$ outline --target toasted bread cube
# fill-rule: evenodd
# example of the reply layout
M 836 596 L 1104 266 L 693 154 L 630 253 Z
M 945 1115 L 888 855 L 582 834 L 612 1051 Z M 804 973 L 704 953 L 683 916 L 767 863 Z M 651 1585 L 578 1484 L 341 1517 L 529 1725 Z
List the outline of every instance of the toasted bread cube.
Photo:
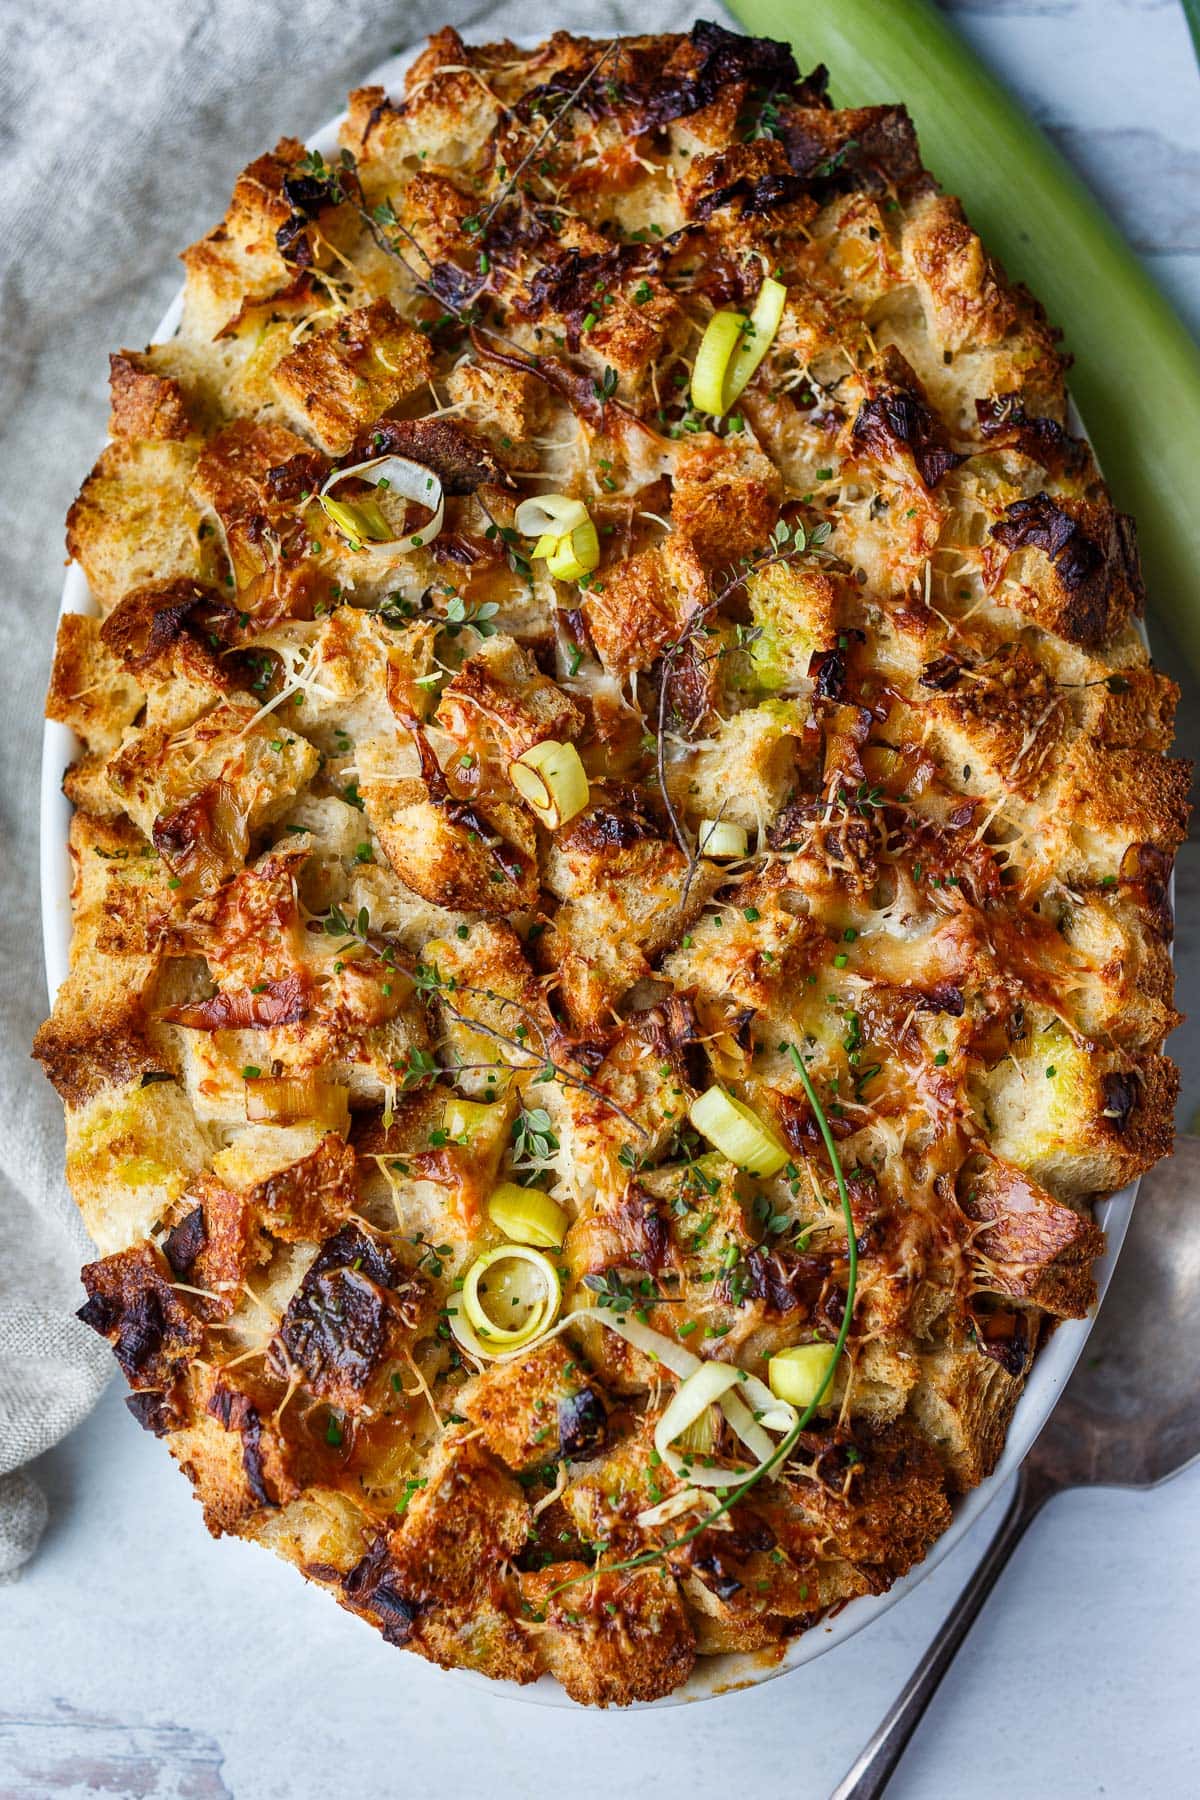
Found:
M 67 521 L 67 553 L 80 563 L 103 614 L 108 612 L 131 586 L 181 577 L 204 579 L 208 561 L 200 535 L 201 511 L 189 499 L 188 483 L 197 458 L 197 445 L 169 440 L 136 442 L 121 440 L 107 446 L 69 511 Z
M 120 744 L 124 729 L 135 719 L 144 701 L 143 690 L 101 640 L 99 620 L 84 614 L 66 613 L 59 619 L 53 668 L 46 705 L 46 716 L 69 726 L 80 737 L 89 752 L 109 754 Z
M 1082 690 L 1081 724 L 1085 733 L 1112 748 L 1134 748 L 1165 754 L 1172 742 L 1175 712 L 1181 694 L 1177 683 L 1150 666 L 1126 666 L 1113 671 Z
M 219 652 L 220 642 L 210 621 L 226 617 L 226 605 L 214 588 L 195 581 L 179 580 L 140 586 L 127 592 L 106 618 L 100 632 L 101 644 L 118 660 L 121 671 L 145 690 L 146 722 L 172 731 L 182 729 L 238 685 L 228 662 Z
M 327 604 L 343 559 L 323 558 L 325 536 L 332 543 L 337 534 L 318 525 L 323 538 L 313 539 L 307 517 L 317 509 L 299 497 L 318 488 L 326 465 L 304 440 L 280 424 L 239 418 L 208 441 L 197 463 L 191 485 L 192 496 L 220 518 L 239 608 L 271 619 L 289 615 L 308 616 L 319 601 Z M 281 490 L 271 479 L 271 470 L 300 462 L 299 491 Z
M 763 548 L 777 519 L 782 495 L 782 482 L 776 464 L 759 448 L 751 433 L 745 430 L 719 438 L 709 433 L 697 433 L 681 442 L 676 459 L 672 499 L 673 528 L 691 540 L 700 558 L 711 567 L 732 564 L 743 555 Z
M 947 692 L 933 693 L 918 714 L 924 743 L 941 764 L 951 784 L 994 800 L 1013 792 L 1030 798 L 1038 794 L 1057 765 L 1074 730 L 1067 701 L 1043 666 L 1019 645 L 966 671 Z
M 80 757 L 69 765 L 63 776 L 63 793 L 75 809 L 94 819 L 118 820 L 124 810 L 109 786 L 107 778 L 109 756 L 88 754 Z
M 169 1214 L 193 1177 L 207 1165 L 212 1147 L 182 1088 L 173 1079 L 142 1085 L 140 1076 L 130 1084 L 98 1087 L 91 1097 L 67 1105 L 67 1176 L 91 1237 L 104 1253 L 120 1250 L 147 1236 L 155 1223 Z
M 207 887 L 218 870 L 223 877 L 238 868 L 246 856 L 249 832 L 281 816 L 318 767 L 318 752 L 304 739 L 291 736 L 270 717 L 257 724 L 250 704 L 230 702 L 216 707 L 180 733 L 170 736 L 159 727 L 147 728 L 131 738 L 109 767 L 109 783 L 145 836 L 153 840 L 176 877 Z
M 544 739 L 563 741 L 575 738 L 583 729 L 584 717 L 571 698 L 537 667 L 528 653 L 506 634 L 483 641 L 443 689 L 435 715 L 436 722 L 468 749 L 488 748 L 505 771 L 507 763 Z
M 84 1266 L 80 1276 L 89 1299 L 77 1316 L 111 1343 L 116 1358 L 131 1387 L 138 1389 L 168 1389 L 201 1347 L 205 1329 L 186 1300 L 173 1289 L 171 1269 L 154 1245 L 144 1242 Z
M 910 1415 L 944 1464 L 951 1489 L 966 1492 L 990 1474 L 1000 1456 L 1011 1417 L 1024 1385 L 1023 1375 L 1011 1375 L 1000 1363 L 973 1346 L 962 1348 L 942 1344 L 932 1348 L 922 1347 L 919 1373 L 909 1399 Z
M 257 1526 L 300 1497 L 304 1490 L 329 1478 L 334 1466 L 334 1451 L 323 1451 L 313 1434 L 305 1432 L 295 1423 L 295 1413 L 280 1410 L 286 1389 L 262 1378 L 244 1363 L 234 1367 L 194 1365 L 188 1383 L 189 1412 L 186 1424 L 171 1433 L 170 1449 L 193 1484 L 203 1506 L 206 1525 L 215 1537 L 227 1532 L 254 1535 Z
M 617 394 L 632 404 L 645 397 L 646 404 L 653 404 L 653 396 L 647 394 L 657 370 L 669 364 L 683 348 L 692 325 L 679 301 L 660 280 L 643 284 L 652 290 L 649 298 L 639 303 L 617 292 L 609 292 L 603 301 L 597 300 L 598 322 L 579 339 L 579 355 L 601 381 L 606 368 L 614 369 L 619 377 Z M 552 325 L 557 315 L 547 314 Z
M 330 1586 L 338 1576 L 345 1576 L 360 1558 L 374 1524 L 370 1514 L 335 1487 L 323 1487 L 316 1481 L 305 1492 L 283 1506 L 263 1514 L 248 1531 L 255 1541 L 298 1567 L 308 1580 Z
M 210 1321 L 228 1317 L 241 1301 L 248 1272 L 270 1258 L 271 1250 L 255 1210 L 245 1195 L 234 1192 L 206 1171 L 194 1178 L 180 1203 L 180 1215 L 162 1242 L 162 1251 L 176 1280 L 204 1293 L 190 1294 L 190 1303 L 200 1316 Z
M 497 121 L 497 107 L 486 86 L 471 75 L 468 63 L 474 53 L 459 42 L 446 53 L 435 52 L 434 47 L 458 38 L 451 28 L 437 34 L 408 75 L 409 93 L 419 84 L 419 92 L 400 106 L 394 105 L 382 87 L 353 90 L 341 140 L 357 157 L 365 191 L 372 197 L 402 189 L 424 165 L 431 144 L 436 144 L 437 162 L 448 167 L 471 166 Z M 436 57 L 452 66 L 440 74 Z
M 476 808 L 472 803 L 436 802 L 425 797 L 424 783 L 364 783 L 360 787 L 375 831 L 386 857 L 400 880 L 435 905 L 445 909 L 498 916 L 534 906 L 538 895 L 537 838 L 531 815 L 521 805 L 498 800 Z
M 311 198 L 303 211 L 298 211 L 284 184 L 301 177 L 298 166 L 309 158 L 303 143 L 286 137 L 271 151 L 254 160 L 238 177 L 224 221 L 182 254 L 187 274 L 182 336 L 205 346 L 213 344 L 244 312 L 245 302 L 288 293 L 310 264 L 325 266 L 336 261 L 329 246 L 341 248 L 359 228 L 353 205 L 335 199 L 336 183 L 329 187 L 328 205 Z
M 993 542 L 987 554 L 988 579 L 997 605 L 1013 608 L 1074 645 L 1102 646 L 1117 636 L 1143 608 L 1144 596 L 1132 521 L 1116 513 L 1106 495 L 1076 497 L 1069 488 L 1062 492 L 1046 490 L 1011 503 L 989 530 Z
M 403 229 L 422 257 L 433 263 L 445 262 L 452 278 L 470 291 L 479 279 L 474 267 L 469 274 L 460 266 L 464 248 L 471 236 L 464 223 L 479 212 L 477 197 L 443 173 L 423 170 L 413 176 L 404 189 L 400 205 L 400 218 Z M 468 249 L 467 254 L 474 265 L 475 259 Z
M 1068 1199 L 1118 1189 L 1170 1151 L 1173 1141 L 1172 1120 L 1179 1073 L 1167 1058 L 1145 1053 L 1132 1057 L 1077 1044 L 1057 1025 L 1032 1035 L 1020 1054 L 979 1075 L 972 1085 L 972 1098 L 994 1153 L 1024 1171 L 1056 1197 Z
M 285 1242 L 320 1241 L 330 1236 L 358 1206 L 359 1198 L 356 1154 L 338 1134 L 313 1123 L 289 1126 L 255 1125 L 238 1132 L 232 1143 L 213 1158 L 213 1170 L 222 1185 L 250 1205 L 272 1237 Z
M 1023 392 L 1030 414 L 1062 420 L 1065 414 L 1064 361 L 1040 306 L 1028 293 L 1007 283 L 965 218 L 958 199 L 930 189 L 909 200 L 903 212 L 901 247 L 903 274 L 915 289 L 922 309 L 924 330 L 907 333 L 897 326 L 895 335 L 921 375 L 934 402 L 950 416 L 956 429 L 970 432 L 977 425 L 969 404 L 972 396 L 983 393 Z
M 276 365 L 272 381 L 283 405 L 297 426 L 310 429 L 331 456 L 348 452 L 357 434 L 423 385 L 432 373 L 432 357 L 428 337 L 406 325 L 386 298 L 380 298 L 340 318 L 335 326 L 308 338 Z
M 165 940 L 179 913 L 179 900 L 169 884 L 169 872 L 153 849 L 127 820 L 100 818 L 77 811 L 71 823 L 73 933 L 69 973 L 56 1002 L 56 1024 L 74 1020 L 80 1045 L 92 1040 L 95 1018 L 104 1011 L 128 1017 L 133 1034 L 144 1039 L 147 1059 L 140 1067 L 162 1067 L 142 1029 L 143 1021 L 137 1009 L 159 968 Z
M 479 1426 L 489 1450 L 510 1468 L 520 1471 L 566 1458 L 587 1459 L 603 1447 L 607 1433 L 607 1413 L 601 1393 L 561 1340 L 554 1340 L 519 1361 L 489 1365 L 458 1397 L 458 1409 Z
M 546 412 L 546 388 L 532 376 L 506 367 L 463 361 L 451 371 L 445 384 L 452 403 L 464 408 L 464 416 L 479 425 L 493 442 L 506 438 L 510 445 L 522 444 L 544 423 Z
M 819 567 L 775 563 L 753 573 L 745 584 L 753 625 L 758 634 L 749 648 L 755 678 L 762 687 L 794 689 L 808 677 L 810 660 L 817 652 L 834 648 L 837 637 L 837 591 L 830 577 Z
M 970 1252 L 976 1264 L 976 1289 L 1030 1302 L 1059 1317 L 1085 1318 L 1097 1294 L 1090 1265 L 1104 1251 L 1104 1232 L 1082 1211 L 1057 1201 L 1018 1168 L 993 1157 L 979 1157 L 965 1165 L 957 1183 L 959 1203 L 967 1217 L 985 1228 L 971 1235 Z
M 760 1499 L 784 1550 L 813 1552 L 813 1525 L 820 1529 L 817 1541 L 822 1558 L 832 1553 L 865 1574 L 871 1589 L 907 1572 L 949 1524 L 951 1516 L 941 1456 L 905 1418 L 881 1427 L 855 1423 L 852 1441 L 832 1439 L 814 1455 L 814 1473 L 785 1479 L 792 1517 L 770 1509 L 766 1496 Z M 998 1366 L 979 1354 L 976 1359 L 994 1369 Z
M 415 1493 L 391 1539 L 392 1557 L 403 1576 L 442 1597 L 467 1599 L 486 1589 L 501 1558 L 515 1558 L 527 1541 L 530 1509 L 518 1484 L 480 1442 L 452 1429 L 445 1434 L 432 1456 L 421 1485 Z
M 577 1703 L 596 1706 L 623 1705 L 659 1699 L 685 1682 L 695 1663 L 695 1637 L 671 1573 L 658 1566 L 614 1575 L 566 1561 L 522 1577 L 522 1591 L 534 1617 L 549 1627 L 538 1635 L 545 1664 Z M 575 1585 L 562 1592 L 553 1591 L 574 1578 Z
M 465 1065 L 457 1086 L 474 1099 L 505 1091 L 507 1069 L 524 1072 L 524 1079 L 538 1073 L 557 1030 L 542 988 L 534 974 L 515 931 L 505 920 L 474 920 L 465 935 L 427 941 L 422 959 L 436 969 L 443 991 L 443 1036 L 451 1057 Z M 450 984 L 469 985 L 473 991 L 455 996 Z M 553 1090 L 539 1089 L 549 1101 Z M 487 1029 L 472 1029 L 475 1023 Z
M 709 818 L 745 827 L 759 845 L 765 844 L 768 827 L 781 811 L 795 786 L 797 740 L 804 727 L 808 704 L 769 699 L 722 722 L 714 734 L 714 743 L 694 751 L 674 784 L 673 797 L 693 822 Z
M 556 970 L 562 995 L 574 1025 L 582 1033 L 611 1026 L 615 1007 L 626 992 L 650 970 L 650 959 L 674 940 L 701 909 L 724 875 L 713 863 L 700 862 L 685 893 L 688 864 L 678 847 L 636 827 L 628 829 L 612 809 L 595 804 L 558 834 L 546 862 L 545 885 L 563 900 L 549 929 L 538 945 L 544 962 Z
M 1057 926 L 1070 968 L 1069 1014 L 1084 1036 L 1139 1047 L 1157 1045 L 1180 1020 L 1172 1004 L 1174 978 L 1168 945 L 1157 931 L 1150 929 L 1142 913 L 1111 887 L 1062 901 Z
M 1030 839 L 1019 861 L 1028 859 L 1032 875 L 1052 874 L 1065 883 L 1096 884 L 1118 873 L 1130 846 L 1145 844 L 1172 854 L 1186 836 L 1191 778 L 1191 765 L 1141 749 L 1113 750 L 1081 739 L 1074 742 L 1051 771 L 1051 779 L 1043 791 L 1038 817 L 1030 820 Z
M 290 1299 L 267 1357 L 267 1367 L 280 1377 L 297 1376 L 309 1393 L 352 1415 L 382 1401 L 389 1389 L 390 1365 L 403 1360 L 420 1325 L 429 1323 L 430 1295 L 425 1278 L 399 1261 L 384 1240 L 349 1222 L 323 1243 Z
M 504 1475 L 482 1447 L 450 1434 L 435 1451 L 426 1472 L 407 1491 L 402 1523 L 377 1539 L 342 1583 L 342 1604 L 375 1623 L 387 1642 L 408 1647 L 443 1667 L 469 1667 L 493 1677 L 528 1682 L 541 1671 L 536 1651 L 517 1621 L 515 1604 L 506 1605 L 504 1562 L 515 1557 L 529 1533 L 529 1510 L 516 1483 Z
M 592 584 L 584 597 L 583 608 L 591 637 L 607 670 L 622 677 L 637 669 L 648 670 L 663 650 L 681 634 L 687 616 L 704 604 L 709 596 L 703 568 L 691 544 L 674 532 L 660 544 L 605 569 L 603 577 Z
M 785 892 L 755 888 L 752 906 L 726 910 L 719 928 L 700 921 L 690 943 L 671 951 L 663 964 L 663 973 L 680 991 L 693 992 L 712 1007 L 759 1010 L 777 1005 L 783 996 L 793 996 L 802 968 L 807 966 L 807 948 L 819 936 L 812 922 L 785 906 Z M 757 915 L 747 919 L 747 910 Z
M 687 1065 L 687 1047 L 696 1040 L 697 1024 L 686 1002 L 674 1002 L 637 1012 L 621 1023 L 609 1016 L 594 1031 L 608 1040 L 606 1055 L 595 1071 L 591 1087 L 606 1097 L 603 1101 L 588 1089 L 570 1086 L 561 1091 L 555 1125 L 563 1144 L 562 1167 L 576 1192 L 609 1208 L 628 1205 L 629 1224 L 642 1241 L 637 1263 L 653 1262 L 658 1236 L 654 1215 L 643 1215 L 640 1195 L 627 1193 L 630 1121 L 637 1123 L 637 1151 L 651 1164 L 675 1140 L 695 1092 Z M 608 968 L 606 959 L 596 959 L 601 970 Z
M 184 392 L 177 381 L 154 370 L 148 354 L 125 350 L 110 355 L 110 377 L 111 409 L 109 423 L 110 437 L 138 440 L 187 439 L 194 430 Z

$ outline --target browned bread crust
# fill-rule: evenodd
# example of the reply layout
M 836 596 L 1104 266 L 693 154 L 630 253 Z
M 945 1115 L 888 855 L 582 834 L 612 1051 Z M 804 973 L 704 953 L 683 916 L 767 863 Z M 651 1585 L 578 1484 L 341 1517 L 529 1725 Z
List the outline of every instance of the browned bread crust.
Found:
M 465 46 L 451 29 L 432 37 L 399 94 L 353 93 L 339 162 L 286 139 L 244 171 L 224 221 L 187 252 L 184 321 L 170 343 L 113 355 L 111 438 L 67 520 L 99 617 L 62 619 L 47 712 L 76 730 L 72 969 L 35 1049 L 66 1106 L 69 1177 L 98 1250 L 83 1316 L 114 1345 L 136 1413 L 192 1478 L 210 1528 L 268 1543 L 399 1646 L 522 1683 L 549 1672 L 580 1702 L 617 1705 L 670 1693 L 703 1655 L 777 1648 L 843 1599 L 886 1589 L 948 1525 L 951 1495 L 991 1470 L 1040 1338 L 1093 1304 L 1094 1200 L 1169 1153 L 1176 1075 L 1161 1046 L 1174 1023 L 1166 882 L 1186 821 L 1187 768 L 1166 758 L 1177 691 L 1146 657 L 1135 536 L 1069 425 L 1057 335 L 925 171 L 902 107 L 837 111 L 782 47 L 700 25 L 684 36 Z M 850 1274 L 833 1172 L 786 1045 L 799 1047 L 836 1133 L 858 1240 L 858 1287 L 837 1382 L 784 1466 L 712 1525 L 652 1447 L 673 1377 L 589 1321 L 509 1362 L 474 1363 L 448 1329 L 464 1270 L 501 1237 L 486 1208 L 498 1180 L 539 1181 L 570 1218 L 561 1260 L 568 1309 L 601 1295 L 671 1339 L 760 1375 L 777 1349 L 838 1335 Z M 385 450 L 425 464 L 446 492 L 443 530 L 400 558 L 366 548 L 314 498 L 331 472 Z M 787 286 L 785 313 L 756 376 L 721 421 L 689 405 L 691 366 L 715 309 L 749 310 L 767 273 Z M 789 1147 L 785 1171 L 756 1181 L 696 1140 L 687 1106 L 713 1080 L 739 1094 Z M 594 575 L 557 584 L 512 522 L 519 499 L 550 487 L 584 500 L 602 545 Z M 551 738 L 577 747 L 591 784 L 587 809 L 551 833 L 510 786 L 510 759 Z M 742 827 L 748 855 L 730 865 L 694 853 L 702 818 Z M 455 1127 L 454 1097 L 487 1106 Z

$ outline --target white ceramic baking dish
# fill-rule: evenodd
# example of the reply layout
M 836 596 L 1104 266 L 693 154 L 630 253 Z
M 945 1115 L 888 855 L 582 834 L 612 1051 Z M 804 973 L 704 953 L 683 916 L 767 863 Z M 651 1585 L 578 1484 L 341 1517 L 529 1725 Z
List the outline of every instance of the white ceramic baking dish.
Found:
M 654 1706 L 680 1705 L 765 1681 L 807 1663 L 863 1629 L 926 1577 L 944 1558 L 992 1502 L 1022 1461 L 1053 1409 L 1088 1338 L 1093 1319 L 1061 1323 L 1039 1353 L 1013 1417 L 1002 1456 L 993 1475 L 956 1503 L 952 1524 L 917 1567 L 881 1596 L 859 1598 L 785 1647 L 781 1655 L 733 1654 L 701 1659 L 690 1680 Z M 41 886 L 45 967 L 51 1000 L 67 971 L 70 939 L 70 864 L 67 842 L 71 808 L 61 791 L 64 772 L 80 751 L 72 731 L 49 720 L 44 729 L 41 787 Z M 1130 1221 L 1137 1188 L 1136 1182 L 1099 1204 L 1095 1215 L 1107 1233 L 1107 1250 L 1094 1271 L 1103 1298 Z M 468 1671 L 453 1671 L 494 1691 L 501 1687 L 513 1698 L 546 1705 L 572 1705 L 562 1688 L 548 1677 L 528 1687 L 491 1682 Z M 64 581 L 61 611 L 84 613 L 95 610 L 82 570 L 72 563 Z M 364 78 L 364 82 L 397 89 L 415 51 L 389 59 Z M 309 139 L 309 147 L 329 156 L 336 153 L 341 114 Z M 159 325 L 153 341 L 163 341 L 176 333 L 182 309 L 182 289 Z M 293 1603 L 298 1611 L 315 1601 L 296 1584 Z M 1071 427 L 1081 432 L 1081 422 L 1075 414 Z

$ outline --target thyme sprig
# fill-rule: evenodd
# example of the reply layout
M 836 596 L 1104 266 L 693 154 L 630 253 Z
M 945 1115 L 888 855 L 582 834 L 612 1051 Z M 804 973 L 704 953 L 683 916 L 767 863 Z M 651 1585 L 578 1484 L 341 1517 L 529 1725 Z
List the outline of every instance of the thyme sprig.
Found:
M 483 240 L 490 225 L 499 209 L 510 196 L 524 171 L 546 143 L 553 137 L 573 106 L 618 49 L 618 39 L 612 39 L 575 88 L 565 96 L 561 104 L 532 145 L 508 176 L 503 186 L 482 220 L 472 234 Z
M 485 1036 L 526 1059 L 518 1068 L 539 1068 L 534 1083 L 553 1082 L 586 1092 L 617 1115 L 644 1139 L 649 1139 L 650 1132 L 595 1083 L 575 1074 L 553 1057 L 545 1030 L 533 1010 L 520 1001 L 491 989 L 460 982 L 454 977 L 444 978 L 434 964 L 418 964 L 412 978 L 420 991 L 436 995 L 445 1012 L 469 1030 Z M 511 1036 L 489 1023 L 461 1010 L 447 997 L 450 993 L 478 997 L 518 1012 L 526 1023 L 526 1030 Z M 494 1066 L 509 1068 L 515 1066 L 501 1058 Z M 537 1045 L 525 1041 L 531 1028 Z
M 475 307 L 491 287 L 491 272 L 483 259 L 480 281 L 464 302 L 446 291 L 440 291 L 435 281 L 435 265 L 419 241 L 398 216 L 390 197 L 368 209 L 352 152 L 342 150 L 342 166 L 353 179 L 355 192 L 344 193 L 379 249 L 402 263 L 417 289 L 463 323 L 471 321 Z M 482 219 L 476 218 L 463 221 L 464 231 L 482 246 L 498 210 L 506 203 L 527 166 L 556 133 L 573 106 L 618 49 L 618 40 L 613 39 L 562 103 L 508 177 Z M 422 275 L 399 245 L 403 240 L 425 264 L 429 275 Z M 389 231 L 397 234 L 394 240 L 383 234 Z
M 531 1108 L 523 1107 L 514 1120 L 511 1131 L 513 1157 L 515 1162 L 533 1166 L 546 1166 L 559 1146 L 559 1140 L 554 1131 L 549 1113 L 542 1107 Z

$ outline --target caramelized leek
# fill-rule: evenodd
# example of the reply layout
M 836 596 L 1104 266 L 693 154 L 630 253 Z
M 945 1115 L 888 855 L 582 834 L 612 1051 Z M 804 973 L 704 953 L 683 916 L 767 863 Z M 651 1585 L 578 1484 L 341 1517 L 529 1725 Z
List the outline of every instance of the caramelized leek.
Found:
M 561 1249 L 569 1220 L 562 1207 L 542 1190 L 524 1187 L 511 1182 L 503 1182 L 493 1191 L 487 1203 L 488 1214 L 493 1223 L 509 1238 L 518 1243 L 546 1248 Z
M 553 541 L 552 547 L 546 552 L 547 571 L 556 579 L 564 581 L 578 581 L 599 567 L 600 555 L 599 539 L 595 524 L 589 519 L 569 533 Z
M 698 832 L 698 848 L 701 855 L 714 859 L 738 859 L 746 856 L 748 849 L 748 834 L 744 827 L 731 823 L 704 818 L 700 824 Z
M 492 1133 L 498 1123 L 506 1123 L 508 1110 L 502 1106 L 497 1109 L 494 1105 L 470 1101 L 454 1095 L 447 1102 L 443 1117 L 443 1128 L 452 1141 L 470 1145 L 478 1132 Z
M 539 543 L 545 537 L 557 538 L 567 534 L 589 520 L 587 506 L 581 500 L 559 493 L 552 492 L 526 499 L 517 506 L 514 513 L 514 522 L 518 531 L 539 538 Z
M 556 1268 L 541 1251 L 514 1242 L 483 1253 L 469 1266 L 457 1307 L 451 1312 L 450 1325 L 459 1342 L 478 1359 L 493 1360 L 502 1353 L 524 1350 L 548 1331 L 557 1317 L 561 1302 L 561 1286 Z
M 548 493 L 526 499 L 515 509 L 514 518 L 517 530 L 537 540 L 530 554 L 534 560 L 545 559 L 549 574 L 562 581 L 577 581 L 599 566 L 600 546 L 596 527 L 583 501 L 558 493 Z
M 395 455 L 386 455 L 332 470 L 315 498 L 352 548 L 395 557 L 408 554 L 432 542 L 440 534 L 444 521 L 444 494 L 441 480 L 434 470 L 411 459 Z M 395 536 L 375 497 L 349 502 L 335 500 L 331 495 L 339 484 L 352 478 L 429 509 L 432 515 L 425 524 Z
M 1065 346 L 1075 356 L 1069 384 L 1118 506 L 1135 515 L 1149 589 L 1156 608 L 1195 668 L 1200 669 L 1200 607 L 1193 598 L 1200 559 L 1200 511 L 1193 498 L 1200 447 L 1200 349 L 1081 179 L 928 0 L 733 0 L 733 10 L 748 31 L 793 41 L 802 72 L 822 61 L 830 67 L 833 99 L 842 106 L 903 100 L 914 117 L 925 161 L 946 189 L 961 196 L 973 226 L 1012 276 L 1027 282 L 1065 334 Z
M 731 1162 L 752 1174 L 764 1178 L 776 1174 L 789 1161 L 789 1151 L 764 1126 L 752 1109 L 718 1085 L 713 1085 L 691 1105 L 688 1116 L 691 1124 Z
M 547 739 L 533 746 L 509 765 L 509 777 L 515 789 L 547 829 L 554 830 L 586 808 L 590 795 L 588 779 L 578 752 L 572 743 Z
M 768 1381 L 772 1394 L 800 1409 L 819 1402 L 829 1385 L 827 1378 L 838 1358 L 834 1347 L 826 1342 L 789 1347 L 770 1357 L 768 1367 Z
M 763 281 L 750 317 L 727 310 L 717 311 L 709 322 L 697 353 L 691 384 L 691 399 L 697 410 L 721 417 L 741 394 L 765 356 L 779 328 L 786 300 L 786 287 L 769 275 Z
M 249 1077 L 245 1082 L 246 1115 L 248 1122 L 289 1125 L 300 1122 L 318 1123 L 345 1134 L 349 1128 L 348 1094 L 345 1086 L 321 1080 L 312 1070 L 301 1073 L 277 1077 Z

